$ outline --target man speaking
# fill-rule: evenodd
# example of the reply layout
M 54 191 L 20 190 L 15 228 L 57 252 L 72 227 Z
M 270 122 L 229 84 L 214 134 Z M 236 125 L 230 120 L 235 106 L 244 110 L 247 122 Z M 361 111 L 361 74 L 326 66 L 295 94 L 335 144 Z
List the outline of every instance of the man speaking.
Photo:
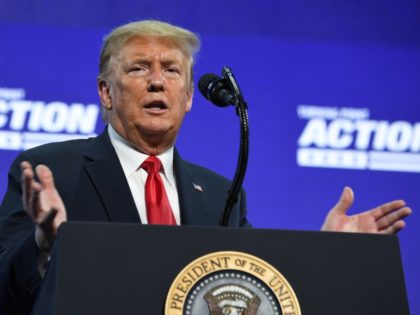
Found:
M 183 160 L 175 148 L 175 142 L 185 114 L 191 110 L 194 89 L 193 84 L 193 71 L 194 57 L 200 46 L 199 38 L 190 31 L 160 21 L 141 21 L 124 25 L 115 29 L 106 37 L 100 54 L 98 90 L 101 101 L 103 116 L 108 125 L 100 136 L 93 138 L 48 144 L 22 152 L 10 168 L 8 189 L 0 209 L 0 315 L 29 314 L 42 282 L 44 270 L 60 224 L 66 220 L 84 221 L 133 222 L 145 224 L 217 225 L 223 208 L 230 181 L 209 170 Z M 403 201 L 394 201 L 355 216 L 347 216 L 346 212 L 353 200 L 353 194 L 350 188 L 345 188 L 339 202 L 328 214 L 323 229 L 340 231 L 394 233 L 404 227 L 402 219 L 412 212 Z M 239 227 L 248 226 L 245 195 L 242 191 L 232 211 L 229 225 Z

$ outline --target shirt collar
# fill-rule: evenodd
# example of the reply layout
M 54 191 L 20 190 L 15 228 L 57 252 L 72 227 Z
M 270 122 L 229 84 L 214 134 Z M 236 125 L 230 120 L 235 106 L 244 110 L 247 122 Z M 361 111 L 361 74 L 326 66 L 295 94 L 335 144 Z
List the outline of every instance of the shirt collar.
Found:
M 108 124 L 108 133 L 112 144 L 116 151 L 118 157 L 122 166 L 125 176 L 128 177 L 134 173 L 139 170 L 140 166 L 149 156 L 141 152 L 134 148 L 134 146 L 121 136 L 114 130 L 110 124 Z M 173 157 L 174 147 L 172 147 L 167 150 L 161 154 L 157 156 L 161 161 L 163 166 L 163 173 L 167 179 L 170 183 L 174 183 L 173 161 Z

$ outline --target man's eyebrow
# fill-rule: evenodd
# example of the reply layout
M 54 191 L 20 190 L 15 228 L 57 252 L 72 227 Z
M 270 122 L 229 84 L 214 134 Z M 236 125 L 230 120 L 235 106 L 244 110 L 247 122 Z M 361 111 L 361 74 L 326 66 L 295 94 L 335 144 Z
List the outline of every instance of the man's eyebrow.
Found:
M 115 59 L 121 62 L 121 63 L 125 65 L 142 64 L 150 64 L 152 63 L 154 58 L 153 57 L 146 54 L 136 54 L 136 55 L 129 58 L 127 58 L 119 57 Z M 182 67 L 184 63 L 183 61 L 178 58 L 174 56 L 162 56 L 159 61 L 163 66 L 178 65 Z
M 182 61 L 175 58 L 162 58 L 161 60 L 161 64 L 165 66 L 172 65 L 181 65 L 183 64 Z
M 132 59 L 120 58 L 119 61 L 120 61 L 122 66 L 125 67 L 133 65 L 140 64 L 147 65 L 151 63 L 151 60 L 144 57 L 137 57 Z
M 146 55 L 137 55 L 130 59 L 127 59 L 128 62 L 148 62 L 152 60 L 152 58 Z

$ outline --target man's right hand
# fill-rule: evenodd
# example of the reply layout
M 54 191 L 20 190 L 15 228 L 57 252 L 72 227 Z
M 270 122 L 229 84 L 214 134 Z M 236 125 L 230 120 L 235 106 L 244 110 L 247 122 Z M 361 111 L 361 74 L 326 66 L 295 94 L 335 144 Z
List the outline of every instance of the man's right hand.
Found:
M 21 183 L 23 192 L 22 196 L 24 209 L 31 218 L 36 226 L 35 238 L 36 242 L 40 249 L 49 255 L 59 227 L 61 223 L 67 220 L 66 210 L 62 200 L 55 186 L 52 172 L 46 165 L 38 165 L 35 169 L 39 182 L 35 180 L 32 166 L 29 162 L 25 161 L 21 163 L 22 175 Z

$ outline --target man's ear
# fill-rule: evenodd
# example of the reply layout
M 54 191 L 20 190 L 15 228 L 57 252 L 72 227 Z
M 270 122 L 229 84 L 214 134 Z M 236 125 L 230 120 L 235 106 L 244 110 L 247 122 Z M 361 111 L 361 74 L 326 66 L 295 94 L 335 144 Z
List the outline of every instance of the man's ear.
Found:
M 191 110 L 192 106 L 193 99 L 194 89 L 193 89 L 189 91 L 187 91 L 187 99 L 186 108 L 186 112 L 189 112 Z
M 98 79 L 98 94 L 99 94 L 102 106 L 107 110 L 111 110 L 112 108 L 112 98 L 111 91 L 109 83 L 102 79 Z

